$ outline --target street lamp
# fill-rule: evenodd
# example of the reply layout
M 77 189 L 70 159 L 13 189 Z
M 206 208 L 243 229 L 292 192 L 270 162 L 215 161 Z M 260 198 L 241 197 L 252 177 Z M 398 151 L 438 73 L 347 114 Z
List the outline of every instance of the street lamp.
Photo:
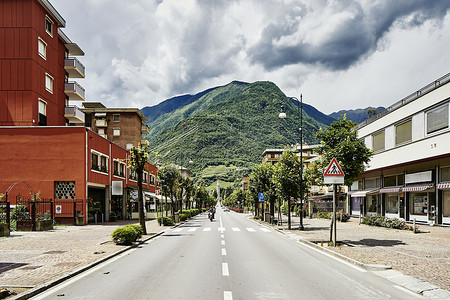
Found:
M 287 100 L 289 101 L 292 99 L 298 102 L 297 106 L 300 117 L 300 125 L 299 129 L 300 133 L 300 162 L 301 164 L 300 175 L 300 219 L 299 230 L 304 230 L 303 221 L 303 132 L 302 127 L 303 123 L 302 118 L 303 111 L 302 100 L 302 93 L 300 96 L 300 102 L 297 98 L 293 97 L 291 97 Z M 281 111 L 279 114 L 279 118 L 284 119 L 287 117 L 286 113 L 284 109 L 284 108 L 283 104 L 281 107 Z

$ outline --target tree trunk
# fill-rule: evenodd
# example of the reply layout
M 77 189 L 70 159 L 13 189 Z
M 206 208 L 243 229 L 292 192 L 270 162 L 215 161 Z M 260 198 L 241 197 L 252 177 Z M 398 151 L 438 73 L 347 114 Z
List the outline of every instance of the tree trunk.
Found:
M 145 221 L 144 213 L 143 196 L 142 189 L 143 173 L 143 169 L 139 169 L 137 170 L 138 180 L 138 203 L 139 217 L 139 221 L 143 231 L 143 235 L 145 235 L 147 234 Z
M 291 199 L 288 199 L 288 229 L 291 230 Z

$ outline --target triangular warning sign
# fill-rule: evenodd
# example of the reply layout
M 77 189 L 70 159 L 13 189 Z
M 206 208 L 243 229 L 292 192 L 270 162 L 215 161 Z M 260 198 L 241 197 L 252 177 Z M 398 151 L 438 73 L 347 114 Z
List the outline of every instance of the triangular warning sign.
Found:
M 341 168 L 336 159 L 334 157 L 326 169 L 326 170 L 323 175 L 324 176 L 344 176 L 344 173 Z

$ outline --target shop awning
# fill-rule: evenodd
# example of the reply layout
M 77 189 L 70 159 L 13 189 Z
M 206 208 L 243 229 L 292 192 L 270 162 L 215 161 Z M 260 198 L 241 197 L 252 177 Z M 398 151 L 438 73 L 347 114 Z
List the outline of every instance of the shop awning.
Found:
M 450 189 L 450 182 L 443 182 L 445 183 L 441 183 L 437 184 L 437 189 Z
M 358 191 L 352 192 L 354 193 L 348 192 L 351 193 L 351 197 L 353 198 L 354 197 L 364 197 L 368 194 L 374 194 L 378 192 L 380 190 L 378 189 L 372 189 L 368 190 L 364 190 Z
M 388 188 L 384 188 L 380 189 L 380 193 L 400 193 L 401 187 L 392 187 Z
M 428 189 L 433 187 L 433 184 L 428 184 L 424 185 L 419 185 L 403 187 L 402 190 L 402 192 L 419 192 L 424 191 Z

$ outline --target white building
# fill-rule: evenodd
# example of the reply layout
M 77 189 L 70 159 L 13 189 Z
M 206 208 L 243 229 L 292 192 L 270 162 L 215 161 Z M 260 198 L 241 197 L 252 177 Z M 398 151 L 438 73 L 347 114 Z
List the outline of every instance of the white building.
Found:
M 383 112 L 356 126 L 358 137 L 364 140 L 367 147 L 374 149 L 374 154 L 366 170 L 353 185 L 350 194 L 349 209 L 353 215 L 359 215 L 361 207 L 363 214 L 380 214 L 389 217 L 401 218 L 411 222 L 414 218 L 418 222 L 445 224 L 450 224 L 450 134 L 449 121 L 450 77 L 449 73 L 394 104 Z

